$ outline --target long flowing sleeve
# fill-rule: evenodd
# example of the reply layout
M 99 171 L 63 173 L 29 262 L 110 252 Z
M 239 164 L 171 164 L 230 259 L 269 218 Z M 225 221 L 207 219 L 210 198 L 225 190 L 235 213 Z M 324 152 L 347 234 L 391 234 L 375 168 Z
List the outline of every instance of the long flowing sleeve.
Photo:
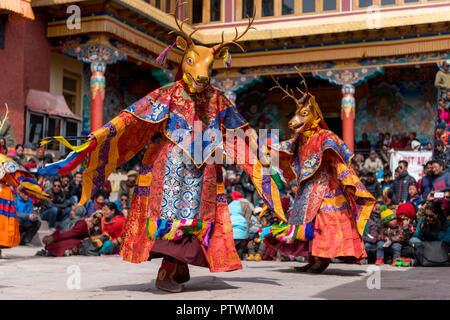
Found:
M 164 121 L 147 121 L 139 118 L 127 110 L 121 112 L 121 113 L 101 128 L 91 133 L 95 136 L 97 145 L 94 150 L 90 152 L 87 169 L 83 174 L 83 184 L 82 193 L 79 205 L 83 205 L 99 190 L 113 170 L 124 163 L 129 160 L 139 152 L 157 132 L 162 132 Z
M 279 187 L 270 172 L 270 168 L 265 168 L 260 161 L 257 154 L 260 150 L 257 144 L 258 138 L 255 131 L 248 125 L 238 128 L 242 130 L 239 134 L 232 135 L 237 138 L 230 142 L 228 137 L 226 137 L 225 150 L 228 155 L 233 155 L 233 159 L 236 164 L 243 169 L 250 178 L 258 193 L 271 210 L 272 209 L 277 217 L 286 222 L 287 221 L 284 214 L 281 203 Z M 248 140 L 244 138 L 248 136 Z

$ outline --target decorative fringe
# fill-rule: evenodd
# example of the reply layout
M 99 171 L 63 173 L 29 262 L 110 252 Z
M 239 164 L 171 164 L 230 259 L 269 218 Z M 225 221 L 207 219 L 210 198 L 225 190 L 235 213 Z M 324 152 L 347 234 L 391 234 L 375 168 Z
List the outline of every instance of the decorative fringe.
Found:
M 24 18 L 34 20 L 35 18 L 32 9 L 31 5 L 30 0 L 0 0 L 0 10 L 5 10 L 16 14 L 18 15 L 12 15 L 10 18 L 11 21 L 19 21 L 23 19 Z
M 147 232 L 149 239 L 154 240 L 158 239 L 165 240 L 180 240 L 186 235 L 192 235 L 198 238 L 205 247 L 209 247 L 210 237 L 213 227 L 213 222 L 205 222 L 199 219 L 186 219 L 178 220 L 156 219 L 148 219 L 147 224 Z
M 315 228 L 312 223 L 308 223 L 301 225 L 273 225 L 271 229 L 272 235 L 279 241 L 283 243 L 290 244 L 294 243 L 296 241 L 306 241 L 314 239 L 314 231 L 320 232 L 320 230 Z
M 58 141 L 62 143 L 67 147 L 72 150 L 65 159 L 59 161 L 54 163 L 48 164 L 43 168 L 38 169 L 38 174 L 45 176 L 52 176 L 57 174 L 64 175 L 68 174 L 76 168 L 85 158 L 89 152 L 95 149 L 97 145 L 96 140 L 87 141 L 87 142 L 80 146 L 73 146 L 67 142 L 66 138 L 60 137 L 51 137 L 41 140 L 41 146 L 46 144 L 52 141 Z
M 167 65 L 167 59 L 168 53 L 171 49 L 173 46 L 177 44 L 178 40 L 176 40 L 176 41 L 162 51 L 160 55 L 156 58 L 156 63 L 164 67 L 168 66 Z
M 226 68 L 230 68 L 231 67 L 232 59 L 231 54 L 227 51 L 229 50 L 227 50 L 225 55 L 223 59 L 224 63 L 224 65 Z

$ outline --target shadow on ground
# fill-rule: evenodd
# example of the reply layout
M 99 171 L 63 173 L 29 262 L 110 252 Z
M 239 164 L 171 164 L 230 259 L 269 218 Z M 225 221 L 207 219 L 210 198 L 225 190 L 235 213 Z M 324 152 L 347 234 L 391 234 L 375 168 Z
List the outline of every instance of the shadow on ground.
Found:
M 416 299 L 450 299 L 450 283 L 448 274 L 450 270 L 448 267 L 437 267 L 433 268 L 435 272 L 430 273 L 428 268 L 415 267 L 405 271 L 381 270 L 379 280 L 379 289 L 376 288 L 375 274 L 367 275 L 362 279 L 332 288 L 319 293 L 312 297 L 323 299 L 356 299 L 360 300 L 381 299 L 403 299 L 407 300 Z M 332 270 L 335 271 L 338 276 L 338 270 Z M 370 290 L 369 287 L 375 287 Z M 326 276 L 326 273 L 321 274 Z
M 323 273 L 319 274 L 301 272 L 295 271 L 294 266 L 287 268 L 270 270 L 272 271 L 270 272 L 292 273 L 293 274 L 317 276 L 331 275 L 333 276 L 354 277 L 358 277 L 364 275 L 366 272 L 362 270 L 347 270 L 339 269 L 339 267 L 334 268 L 332 267 L 327 268 Z M 307 264 L 299 264 L 299 268 Z
M 247 282 L 280 286 L 279 283 L 272 279 L 258 277 L 250 278 L 241 277 L 229 278 L 221 278 L 213 276 L 203 276 L 199 277 L 193 277 L 190 281 L 186 283 L 184 292 L 210 291 L 238 289 L 241 287 L 228 284 L 227 282 Z M 171 294 L 159 290 L 155 288 L 155 282 L 154 280 L 148 283 L 120 285 L 99 288 L 103 291 L 124 291 L 147 292 L 160 295 Z

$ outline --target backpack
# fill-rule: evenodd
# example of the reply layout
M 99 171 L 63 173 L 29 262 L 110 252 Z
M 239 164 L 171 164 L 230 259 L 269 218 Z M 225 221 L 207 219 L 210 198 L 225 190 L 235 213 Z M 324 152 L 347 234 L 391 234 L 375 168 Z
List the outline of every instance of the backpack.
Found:
M 419 265 L 426 267 L 433 266 L 447 266 L 449 258 L 448 253 L 449 249 L 445 242 L 441 241 L 424 241 L 414 245 L 414 255 Z

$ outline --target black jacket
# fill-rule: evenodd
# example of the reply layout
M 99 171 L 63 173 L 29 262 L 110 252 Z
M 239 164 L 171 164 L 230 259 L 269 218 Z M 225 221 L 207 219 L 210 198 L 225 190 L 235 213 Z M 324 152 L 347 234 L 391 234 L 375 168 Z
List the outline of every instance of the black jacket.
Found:
M 395 179 L 392 186 L 389 190 L 388 195 L 392 200 L 391 204 L 395 204 L 393 205 L 399 204 L 403 201 L 406 201 L 408 197 L 408 188 L 410 184 L 416 182 L 416 180 L 406 172 L 405 172 L 400 175 L 400 177 Z
M 369 184 L 369 182 L 368 181 L 364 179 L 363 182 L 364 186 L 366 187 L 367 191 L 371 193 L 375 198 L 376 199 L 381 196 L 382 196 L 382 189 L 380 184 L 375 178 L 373 182 Z
M 51 188 L 48 193 L 52 196 L 53 200 L 50 200 L 46 199 L 42 200 L 41 207 L 40 211 L 41 213 L 48 209 L 53 207 L 57 207 L 59 212 L 60 211 L 61 211 L 68 207 L 69 203 L 68 198 L 69 198 L 69 194 L 65 192 L 63 192 L 55 193 Z

